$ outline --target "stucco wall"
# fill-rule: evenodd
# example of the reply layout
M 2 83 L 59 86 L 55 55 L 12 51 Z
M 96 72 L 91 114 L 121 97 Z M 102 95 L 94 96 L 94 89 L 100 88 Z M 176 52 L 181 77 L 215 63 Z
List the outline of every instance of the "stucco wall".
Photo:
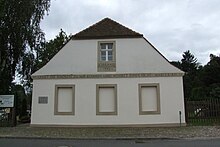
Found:
M 85 40 L 70 40 L 55 56 L 48 64 L 33 74 L 35 75 L 39 75 L 62 74 L 95 74 L 101 72 L 97 72 L 97 57 L 98 41 L 116 41 L 116 73 L 138 73 L 136 72 L 149 73 L 181 73 L 181 71 L 173 66 L 154 49 L 144 38 L 130 38 L 132 39 L 126 38 L 128 39 L 119 39 Z
M 77 79 L 43 80 L 34 80 L 34 84 L 32 106 L 32 115 L 31 124 L 36 125 L 44 124 L 49 125 L 120 125 L 127 124 L 125 125 L 134 124 L 158 124 L 175 123 L 179 123 L 179 111 L 184 112 L 183 92 L 182 81 L 182 77 L 158 77 L 156 78 L 129 78 L 107 79 Z M 161 114 L 151 115 L 139 115 L 139 108 L 138 85 L 138 84 L 142 83 L 160 83 L 160 96 Z M 96 115 L 96 84 L 117 84 L 118 115 L 110 116 L 112 115 L 104 116 L 100 115 Z M 75 115 L 54 115 L 54 104 L 55 84 L 75 84 Z M 48 104 L 38 104 L 38 96 L 48 96 Z M 184 123 L 186 118 L 182 114 L 182 122 Z M 124 70 L 129 68 L 127 65 Z
M 182 77 L 178 76 L 154 77 L 142 77 L 130 78 L 132 77 L 105 78 L 97 78 L 55 79 L 42 79 L 34 78 L 33 85 L 32 115 L 31 124 L 34 125 L 111 125 L 131 125 L 162 124 L 179 124 L 179 111 L 184 113 L 183 88 Z M 97 72 L 97 59 L 98 41 L 115 41 L 116 49 L 116 72 L 110 72 L 111 74 L 138 73 L 184 73 L 173 66 L 155 49 L 143 38 L 127 38 L 125 39 L 115 39 L 81 40 L 70 40 L 55 56 L 49 63 L 35 73 L 34 76 L 41 75 L 57 75 L 104 74 L 108 72 Z M 160 114 L 143 115 L 139 115 L 139 103 L 138 84 L 151 84 L 153 83 L 159 83 L 160 89 Z M 96 115 L 96 84 L 117 84 L 117 115 Z M 54 115 L 55 85 L 57 84 L 71 84 L 75 85 L 75 115 Z M 48 104 L 38 104 L 38 96 L 48 96 Z M 182 114 L 182 123 L 185 123 L 185 118 Z

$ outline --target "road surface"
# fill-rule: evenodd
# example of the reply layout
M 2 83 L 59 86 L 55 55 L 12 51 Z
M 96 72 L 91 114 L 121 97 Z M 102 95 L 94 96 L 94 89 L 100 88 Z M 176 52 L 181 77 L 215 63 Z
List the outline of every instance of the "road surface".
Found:
M 187 140 L 183 139 L 179 140 L 73 140 L 53 139 L 14 139 L 0 138 L 0 147 L 177 147 L 220 147 L 220 139 L 202 139 L 194 140 L 196 139 L 191 140 Z

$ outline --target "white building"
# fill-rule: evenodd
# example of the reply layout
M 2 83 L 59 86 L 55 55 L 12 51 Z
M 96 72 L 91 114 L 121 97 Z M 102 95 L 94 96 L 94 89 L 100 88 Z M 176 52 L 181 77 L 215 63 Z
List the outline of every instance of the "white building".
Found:
M 32 115 L 31 122 L 31 126 L 126 126 L 178 126 L 181 118 L 182 125 L 185 125 L 184 107 L 183 84 L 182 77 L 184 73 L 175 67 L 171 65 L 167 59 L 148 41 L 140 34 L 108 18 L 105 18 L 99 22 L 74 35 L 68 43 L 42 68 L 32 75 L 33 81 Z M 178 115 L 181 110 L 182 115 Z

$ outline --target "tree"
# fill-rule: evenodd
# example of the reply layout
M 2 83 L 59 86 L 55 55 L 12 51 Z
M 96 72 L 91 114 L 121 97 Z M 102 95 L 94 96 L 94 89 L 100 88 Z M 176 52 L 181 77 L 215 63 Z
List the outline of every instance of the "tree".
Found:
M 184 89 L 184 93 L 185 97 L 189 100 L 195 100 L 211 98 L 220 98 L 220 56 L 218 56 L 211 54 L 210 56 L 210 60 L 206 65 L 202 66 L 200 66 L 195 57 L 189 52 L 191 51 L 187 51 L 183 53 L 183 57 L 180 62 L 178 61 L 176 62 L 174 61 L 170 63 L 186 72 L 183 78 Z
M 67 36 L 67 34 L 61 29 L 59 33 L 55 38 L 50 40 L 47 42 L 46 43 L 43 47 L 38 50 L 37 54 L 36 69 L 34 70 L 37 70 L 44 66 L 47 63 L 57 54 L 60 50 L 69 40 L 71 36 Z
M 203 83 L 207 86 L 209 86 L 216 83 L 220 83 L 220 57 L 216 56 L 212 54 L 210 56 L 210 60 L 207 64 L 207 66 L 206 64 L 201 72 L 201 76 Z
M 206 97 L 211 98 L 220 98 L 220 55 L 219 57 L 212 54 L 210 56 L 210 60 L 203 68 L 200 73 L 200 76 L 199 76 L 203 84 L 206 89 Z
M 21 105 L 21 109 L 20 118 L 24 116 L 27 116 L 27 100 L 24 98 L 22 101 Z
M 15 77 L 15 73 L 18 68 L 22 68 L 22 66 L 18 66 L 19 62 L 26 59 L 25 57 L 27 53 L 30 54 L 34 54 L 33 50 L 37 48 L 41 42 L 44 42 L 44 34 L 40 28 L 40 22 L 43 18 L 44 14 L 49 10 L 50 4 L 50 0 L 0 0 L 0 59 L 0 94 L 8 94 L 10 91 L 14 77 Z
M 194 87 L 198 81 L 197 76 L 198 75 L 199 63 L 197 62 L 197 58 L 195 58 L 193 54 L 188 50 L 182 54 L 183 58 L 182 57 L 180 65 L 181 69 L 185 72 L 185 74 L 183 78 L 184 90 L 184 94 L 185 98 L 189 99 L 192 98 L 192 92 Z
M 197 61 L 197 57 L 196 59 L 192 53 L 191 54 L 189 50 L 188 50 L 184 52 L 182 56 L 184 57 L 181 59 L 181 67 L 183 71 L 188 73 L 189 72 L 193 72 L 197 70 L 199 63 Z
M 35 56 L 31 53 L 26 53 L 23 57 L 24 60 L 21 62 L 22 70 L 19 71 L 20 74 L 23 75 L 23 83 L 26 88 L 26 91 L 30 91 L 28 92 L 31 93 L 32 89 L 31 81 L 32 83 L 31 75 L 36 71 L 42 67 L 50 61 L 60 50 L 69 40 L 71 37 L 72 36 L 67 36 L 65 32 L 61 29 L 59 33 L 55 38 L 50 40 L 47 42 L 42 42 L 38 49 L 36 51 L 36 56 Z
M 177 61 L 171 61 L 170 63 L 174 66 L 181 70 L 182 70 L 182 67 L 181 62 Z
M 27 96 L 23 87 L 21 86 L 23 85 L 14 85 L 13 84 L 12 89 L 11 93 L 15 96 L 15 101 L 16 115 L 17 115 L 21 116 L 22 110 L 22 100 L 27 98 Z

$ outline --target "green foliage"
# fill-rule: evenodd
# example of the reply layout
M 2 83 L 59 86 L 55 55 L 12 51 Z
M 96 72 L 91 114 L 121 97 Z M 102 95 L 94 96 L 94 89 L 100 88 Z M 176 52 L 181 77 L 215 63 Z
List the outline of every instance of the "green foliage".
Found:
M 195 84 L 195 81 L 198 73 L 198 69 L 199 63 L 197 63 L 197 59 L 195 58 L 193 54 L 191 54 L 189 50 L 185 52 L 184 52 L 182 56 L 183 56 L 182 60 L 181 61 L 181 68 L 185 73 L 184 78 L 183 76 L 184 86 L 184 94 L 186 98 L 190 99 L 192 90 Z
M 49 8 L 50 4 L 50 0 L 0 0 L 0 59 L 0 94 L 8 94 L 13 86 L 12 82 L 15 75 L 15 71 L 19 68 L 23 67 L 18 65 L 20 61 L 25 60 L 26 53 L 35 49 L 40 43 L 44 41 L 44 34 L 40 28 L 40 21 L 42 20 L 45 13 Z
M 181 68 L 183 71 L 188 73 L 189 72 L 195 72 L 197 69 L 199 64 L 197 62 L 197 58 L 195 58 L 193 54 L 192 55 L 188 49 L 186 52 L 184 52 L 182 56 L 183 56 L 183 57 L 181 61 Z
M 200 66 L 195 57 L 189 52 L 191 51 L 187 51 L 183 53 L 183 58 L 180 63 L 179 61 L 175 62 L 171 62 L 171 64 L 172 64 L 185 72 L 185 74 L 183 78 L 184 86 L 184 95 L 186 99 L 191 100 L 197 100 L 211 98 L 220 98 L 220 57 L 211 54 L 210 57 L 210 61 L 204 66 Z
M 25 116 L 27 116 L 27 100 L 25 98 L 22 100 L 21 109 L 20 117 Z
M 171 61 L 170 63 L 181 70 L 182 70 L 181 63 L 182 62 L 176 61 Z
M 210 97 L 211 97 L 220 99 L 220 83 L 214 83 L 216 84 L 212 84 L 210 87 L 210 93 L 209 91 Z
M 40 69 L 42 67 L 54 57 L 67 42 L 69 41 L 70 37 L 71 36 L 67 36 L 65 32 L 61 29 L 59 33 L 55 38 L 50 40 L 47 42 L 46 43 L 43 47 L 38 50 L 37 53 L 36 70 Z
M 18 85 L 13 85 L 12 88 L 11 95 L 12 93 L 15 97 L 15 101 L 16 115 L 20 115 L 19 116 L 23 114 L 21 114 L 22 112 L 22 101 L 25 99 L 27 102 L 26 98 L 27 100 L 27 96 L 23 87 L 24 86 Z
M 20 122 L 23 123 L 30 123 L 30 116 L 24 115 L 26 116 L 21 116 L 19 119 Z
M 20 74 L 23 75 L 23 84 L 26 88 L 26 91 L 28 91 L 28 93 L 31 93 L 32 89 L 31 81 L 32 83 L 31 75 L 36 71 L 42 67 L 52 59 L 60 50 L 69 40 L 71 36 L 67 36 L 65 32 L 61 29 L 61 30 L 57 36 L 53 39 L 52 39 L 47 42 L 42 42 L 38 49 L 35 52 L 36 56 L 34 56 L 34 54 L 30 52 L 26 53 L 23 57 L 24 60 L 21 62 L 22 70 L 19 71 Z
M 207 65 L 204 66 L 201 72 L 201 79 L 206 86 L 209 86 L 216 83 L 220 83 L 220 57 L 216 56 L 211 54 L 210 56 L 210 60 L 207 64 Z
M 205 87 L 193 87 L 190 93 L 191 93 L 190 98 L 190 100 L 200 100 L 201 98 L 205 98 L 203 99 L 208 98 L 207 92 L 207 88 Z

